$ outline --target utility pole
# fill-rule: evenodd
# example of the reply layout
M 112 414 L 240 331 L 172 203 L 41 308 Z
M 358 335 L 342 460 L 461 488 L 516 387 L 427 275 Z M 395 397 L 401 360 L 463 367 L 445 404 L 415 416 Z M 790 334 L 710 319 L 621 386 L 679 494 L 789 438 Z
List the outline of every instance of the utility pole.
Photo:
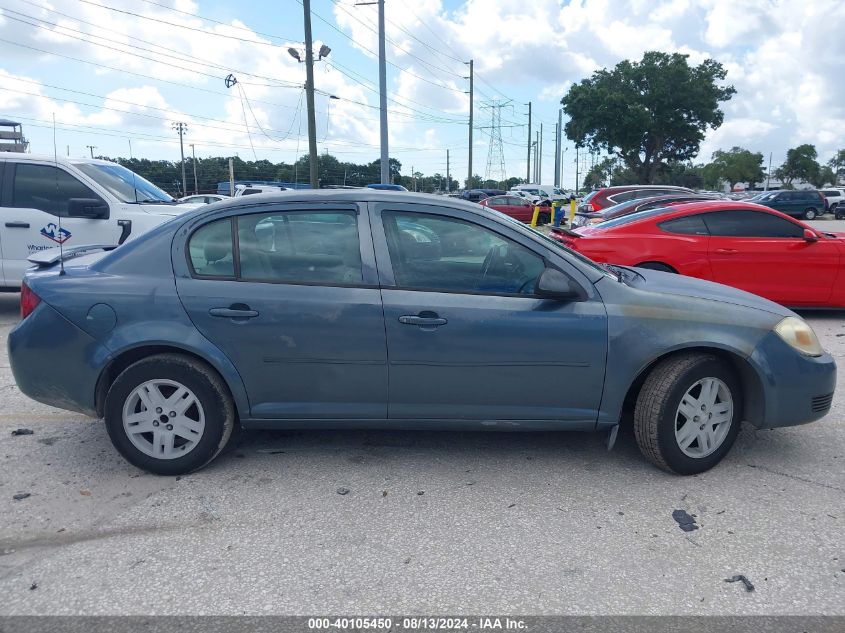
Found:
M 771 151 L 770 153 L 770 157 L 769 157 L 767 173 L 765 189 L 763 190 L 767 191 L 769 190 L 769 186 L 771 173 L 772 153 Z
M 576 171 L 575 188 L 576 196 L 579 189 L 579 146 L 580 145 L 576 144 L 576 157 L 575 161 Z
M 97 146 L 86 145 L 87 148 L 89 148 L 91 157 L 92 159 L 94 158 L 93 151 L 93 150 L 97 148 Z
M 184 133 L 187 129 L 187 124 L 180 122 L 176 122 L 171 125 L 179 134 L 180 142 L 181 163 L 183 195 L 187 195 L 187 186 L 184 151 L 183 140 Z
M 526 182 L 530 182 L 531 178 L 531 152 L 532 142 L 531 135 L 532 113 L 532 102 L 528 102 L 528 133 L 527 140 L 528 138 L 527 149 L 527 159 Z
M 131 139 L 127 139 L 129 147 L 129 151 L 130 159 L 134 158 L 133 157 L 133 153 L 132 148 Z
M 234 196 L 235 192 L 234 175 L 234 171 L 233 158 L 230 157 L 228 160 L 230 193 L 229 196 Z
M 195 144 L 191 143 L 190 146 L 192 150 L 192 163 L 193 167 L 194 183 L 195 187 L 194 190 L 194 194 L 198 194 L 198 187 L 197 172 L 195 150 Z
M 541 184 L 542 178 L 542 161 L 543 155 L 542 151 L 543 143 L 543 124 L 541 121 L 540 126 L 539 139 L 538 162 L 538 179 L 535 184 Z
M 309 163 L 310 185 L 312 189 L 318 189 L 318 165 L 314 95 L 314 82 L 313 63 L 314 65 L 311 19 L 310 0 L 303 0 L 304 18 L 305 49 L 306 57 L 306 93 L 309 145 Z
M 538 171 L 539 158 L 538 154 L 539 146 L 539 132 L 535 132 L 534 151 L 534 165 L 533 178 L 532 182 L 539 185 L 538 180 L 539 180 Z
M 474 87 L 474 60 L 471 59 L 468 63 L 469 67 L 469 117 L 468 140 L 468 170 L 467 189 L 472 189 L 473 165 L 473 158 L 472 154 L 473 148 L 473 109 Z
M 416 179 L 414 167 L 412 164 L 412 170 L 411 174 L 413 183 L 413 191 L 416 192 Z
M 379 78 L 380 100 L 380 137 L 381 153 L 381 183 L 387 185 L 390 181 L 388 137 L 387 100 L 386 75 L 385 18 L 385 13 L 384 0 L 378 0 L 379 47 Z
M 555 146 L 555 163 L 554 186 L 560 188 L 561 184 L 560 166 L 561 164 L 561 149 L 562 141 L 561 136 L 562 114 L 562 109 L 559 109 L 559 115 L 556 127 L 556 133 L 555 137 L 556 141 Z
M 446 151 L 447 156 L 446 157 L 447 162 L 446 169 L 447 172 L 446 177 L 446 192 L 449 193 L 450 191 L 450 151 L 448 148 Z

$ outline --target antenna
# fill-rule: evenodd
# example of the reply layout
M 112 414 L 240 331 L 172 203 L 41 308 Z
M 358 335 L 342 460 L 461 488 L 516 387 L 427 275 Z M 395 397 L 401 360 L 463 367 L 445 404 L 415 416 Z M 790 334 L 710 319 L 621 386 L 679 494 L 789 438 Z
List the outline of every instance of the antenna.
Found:
M 56 207 L 58 219 L 58 232 L 60 255 L 60 269 L 59 276 L 65 275 L 63 252 L 63 238 L 61 221 L 62 215 L 62 211 L 59 205 L 59 173 L 57 153 L 56 134 L 56 127 L 55 114 L 54 111 L 52 115 L 53 121 L 53 133 L 54 155 L 54 164 L 55 170 L 54 174 L 55 180 L 55 191 Z

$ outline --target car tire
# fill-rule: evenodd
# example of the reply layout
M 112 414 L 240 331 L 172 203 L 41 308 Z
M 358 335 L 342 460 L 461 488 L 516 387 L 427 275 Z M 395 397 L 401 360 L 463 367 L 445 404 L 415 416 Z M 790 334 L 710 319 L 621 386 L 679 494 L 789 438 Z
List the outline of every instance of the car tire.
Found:
M 802 215 L 803 219 L 808 220 L 812 220 L 820 216 L 815 208 L 808 208 L 804 210 Z
M 210 366 L 192 358 L 177 354 L 159 354 L 141 360 L 131 365 L 118 376 L 110 387 L 105 400 L 105 424 L 112 443 L 125 459 L 139 468 L 158 475 L 180 475 L 202 468 L 216 457 L 228 443 L 238 422 L 230 394 L 222 379 Z
M 669 265 L 659 262 L 642 262 L 644 263 L 637 264 L 636 267 L 653 270 L 677 274 L 677 271 Z
M 682 353 L 663 360 L 652 369 L 639 392 L 634 411 L 634 427 L 637 444 L 645 457 L 659 468 L 680 475 L 691 475 L 703 472 L 715 466 L 728 453 L 736 438 L 741 427 L 742 394 L 739 381 L 730 367 L 713 355 L 702 353 Z M 723 420 L 707 428 L 714 415 Z
M 538 214 L 538 224 L 545 225 L 545 224 L 549 224 L 551 222 L 551 218 L 550 213 L 544 212 L 542 212 Z

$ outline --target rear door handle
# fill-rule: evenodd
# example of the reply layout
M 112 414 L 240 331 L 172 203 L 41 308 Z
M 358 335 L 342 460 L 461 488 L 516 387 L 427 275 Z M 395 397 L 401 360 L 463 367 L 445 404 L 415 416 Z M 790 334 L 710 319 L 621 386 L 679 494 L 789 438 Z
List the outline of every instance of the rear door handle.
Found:
M 423 316 L 408 315 L 399 317 L 399 322 L 408 325 L 414 325 L 424 327 L 435 327 L 447 324 L 447 319 L 435 316 Z
M 726 254 L 735 254 L 739 252 L 737 249 L 721 248 L 717 248 L 716 251 L 717 253 Z
M 243 318 L 253 318 L 259 316 L 259 312 L 246 307 L 240 308 L 230 307 L 228 308 L 212 308 L 208 311 L 211 316 L 227 318 L 234 318 L 238 319 Z
M 30 224 L 28 222 L 14 221 L 12 222 L 6 222 L 4 227 L 11 228 L 30 228 Z

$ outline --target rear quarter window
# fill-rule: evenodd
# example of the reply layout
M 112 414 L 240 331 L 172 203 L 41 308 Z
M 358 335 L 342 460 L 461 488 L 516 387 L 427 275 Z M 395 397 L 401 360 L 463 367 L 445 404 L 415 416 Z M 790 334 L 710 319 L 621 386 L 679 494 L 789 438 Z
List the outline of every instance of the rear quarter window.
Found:
M 657 224 L 662 230 L 669 233 L 689 235 L 709 235 L 707 227 L 702 219 L 701 215 L 689 215 L 691 216 L 680 217 Z

